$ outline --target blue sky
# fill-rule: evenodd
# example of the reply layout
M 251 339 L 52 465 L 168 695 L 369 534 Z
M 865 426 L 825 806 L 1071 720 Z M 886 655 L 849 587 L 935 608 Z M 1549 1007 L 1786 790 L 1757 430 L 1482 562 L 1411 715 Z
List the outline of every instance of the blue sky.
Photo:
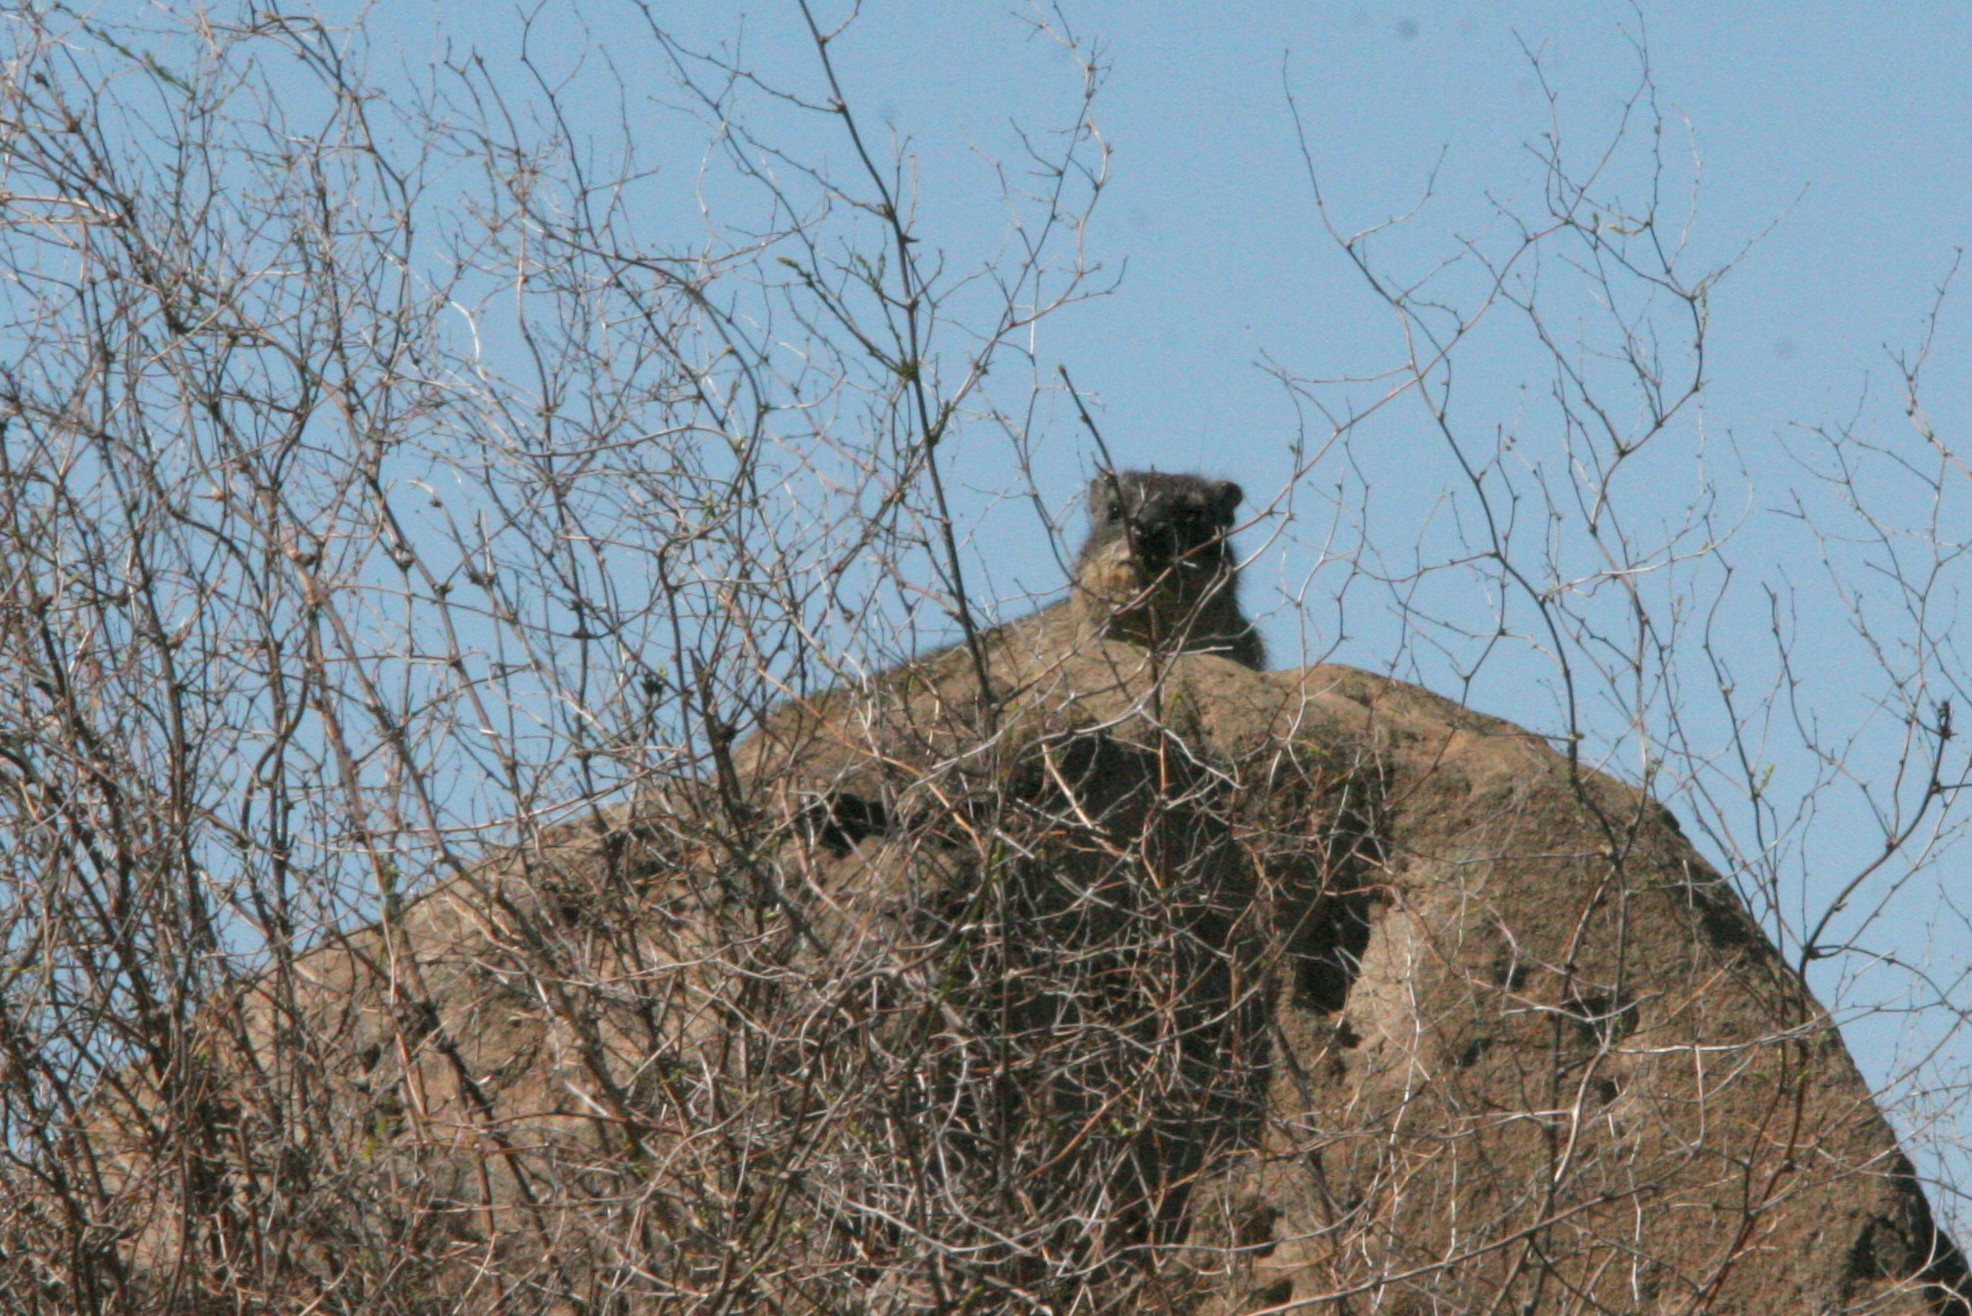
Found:
M 1318 181 L 1331 222 L 1350 232 L 1416 209 L 1371 246 L 1379 270 L 1409 278 L 1454 261 L 1428 288 L 1470 309 L 1482 294 L 1469 253 L 1510 250 L 1512 219 L 1543 213 L 1542 143 L 1555 133 L 1572 171 L 1593 168 L 1635 98 L 1646 50 L 1657 116 L 1638 115 L 1605 169 L 1609 190 L 1634 202 L 1661 147 L 1660 235 L 1680 244 L 1687 287 L 1707 273 L 1704 390 L 1611 479 L 1637 559 L 1602 576 L 1573 496 L 1608 453 L 1568 445 L 1552 402 L 1553 366 L 1510 309 L 1494 309 L 1456 355 L 1453 430 L 1463 446 L 1511 468 L 1492 496 L 1520 509 L 1515 551 L 1573 581 L 1583 624 L 1625 635 L 1624 579 L 1640 579 L 1656 627 L 1679 636 L 1667 679 L 1625 680 L 1622 657 L 1581 639 L 1581 673 L 1606 659 L 1601 700 L 1582 714 L 1590 757 L 1666 796 L 1715 857 L 1758 849 L 1746 783 L 1795 799 L 1769 852 L 1783 888 L 1763 919 L 1803 929 L 1875 854 L 1894 810 L 1905 727 L 1884 692 L 1900 674 L 1920 707 L 1967 693 L 1955 640 L 1967 491 L 1952 483 L 1927 512 L 1923 473 L 1948 464 L 1906 421 L 1896 360 L 1922 343 L 1939 286 L 1972 233 L 1972 9 L 1935 3 L 1601 4 L 1132 3 L 1064 0 L 1057 17 L 1105 70 L 1092 117 L 1113 155 L 1084 249 L 1114 291 L 1047 318 L 1031 338 L 1032 373 L 996 369 L 994 401 L 1011 408 L 1038 385 L 1028 436 L 1041 497 L 1069 516 L 1096 454 L 1053 381 L 1064 365 L 1091 400 L 1118 462 L 1235 477 L 1268 515 L 1245 531 L 1250 601 L 1281 664 L 1325 656 L 1417 680 L 1554 735 L 1567 727 L 1559 664 L 1523 607 L 1502 644 L 1482 634 L 1491 604 L 1481 577 L 1448 569 L 1481 511 L 1425 411 L 1405 398 L 1360 425 L 1285 497 L 1295 437 L 1324 437 L 1312 404 L 1365 407 L 1403 356 L 1401 328 L 1340 250 L 1313 204 Z M 1009 229 L 1000 169 L 1018 161 L 1018 126 L 1040 135 L 1074 120 L 1077 64 L 1014 3 L 873 1 L 830 50 L 860 120 L 913 180 L 919 248 L 964 271 L 1003 257 Z M 1965 1179 L 1958 1110 L 1972 1072 L 1972 1040 L 1954 1029 L 1972 940 L 1950 890 L 1964 859 L 1942 835 L 1929 866 L 1871 877 L 1834 925 L 1850 949 L 1812 967 L 1872 1079 L 1888 1086 L 1923 1165 Z M 634 41 L 630 6 L 539 13 L 530 41 L 579 104 L 607 102 L 611 68 L 632 90 L 634 130 L 659 172 L 647 187 L 654 240 L 689 244 L 703 223 L 705 139 Z M 976 581 L 1011 610 L 1060 587 L 1060 558 L 1027 502 L 1006 497 L 1018 474 L 1004 433 L 963 423 L 947 447 Z M 796 89 L 819 88 L 811 51 L 792 5 L 654 6 L 658 19 Z M 446 2 L 372 10 L 373 57 L 418 65 L 439 49 L 512 53 L 519 22 Z M 1968 309 L 1963 291 L 1942 305 L 1922 400 L 1945 445 L 1966 456 Z M 1611 322 L 1560 252 L 1541 268 L 1540 298 L 1568 349 L 1605 371 Z M 756 103 L 757 127 L 842 170 L 845 144 L 769 103 Z M 1931 646 L 1901 644 L 1893 562 L 1934 581 L 1920 616 Z M 1703 635 L 1708 621 L 1743 709 L 1764 691 L 1793 691 L 1754 720 L 1729 711 Z M 1635 311 L 1680 369 L 1677 304 Z M 1872 522 L 1825 477 L 1850 458 Z M 1803 727 L 1839 759 L 1832 767 L 1803 748 Z
M 1325 181 L 1343 212 L 1368 221 L 1412 201 L 1442 149 L 1441 195 L 1454 216 L 1484 190 L 1510 191 L 1529 177 L 1523 143 L 1546 127 L 1547 111 L 1521 48 L 1537 50 L 1560 95 L 1563 120 L 1587 136 L 1603 124 L 1635 81 L 1631 37 L 1642 27 L 1668 114 L 1687 123 L 1703 165 L 1698 240 L 1721 253 L 1766 231 L 1720 305 L 1720 389 L 1750 415 L 1777 408 L 1791 421 L 1850 408 L 1883 343 L 1909 340 L 1972 220 L 1972 87 L 1962 75 L 1972 54 L 1972 23 L 1953 5 L 1644 6 L 1639 19 L 1626 5 L 1480 5 L 1252 4 L 1230 7 L 1070 4 L 1071 25 L 1100 49 L 1110 70 L 1094 116 L 1115 149 L 1113 183 L 1091 231 L 1096 254 L 1131 271 L 1118 293 L 1060 330 L 1110 344 L 1108 369 L 1122 379 L 1191 377 L 1192 386 L 1125 414 L 1172 463 L 1207 457 L 1241 421 L 1262 419 L 1242 365 L 1263 351 L 1309 362 L 1347 354 L 1355 326 L 1326 309 L 1355 292 L 1346 269 L 1310 232 L 1309 195 L 1283 96 L 1284 81 L 1300 101 Z M 1032 118 L 1073 84 L 1044 41 L 1025 39 L 1009 5 L 874 5 L 837 51 L 850 89 L 911 137 L 923 162 L 965 172 L 967 146 L 992 143 L 1007 118 Z M 771 45 L 767 19 L 753 19 L 755 51 Z

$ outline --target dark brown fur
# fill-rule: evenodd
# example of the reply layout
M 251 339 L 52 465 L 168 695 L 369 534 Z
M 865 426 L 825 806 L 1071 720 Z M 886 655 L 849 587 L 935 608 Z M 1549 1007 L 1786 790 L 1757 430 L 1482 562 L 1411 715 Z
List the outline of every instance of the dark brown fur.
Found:
M 1008 647 L 1029 656 L 1065 656 L 1092 640 L 1120 641 L 1169 652 L 1211 652 L 1258 670 L 1266 666 L 1263 642 L 1238 605 L 1238 564 L 1228 536 L 1243 493 L 1236 483 L 1187 474 L 1124 471 L 1098 476 L 1086 491 L 1091 528 L 1077 556 L 1070 596 L 1035 613 L 987 630 L 980 638 L 987 653 Z M 918 658 L 905 669 L 937 680 L 969 665 L 969 647 L 960 643 Z
M 1264 644 L 1238 603 L 1238 564 L 1228 537 L 1243 493 L 1236 483 L 1186 474 L 1128 471 L 1096 477 L 1087 494 L 1092 528 L 1077 560 L 1074 594 L 1062 607 L 1075 609 L 1084 631 L 1103 638 L 1180 651 L 1218 653 L 1253 669 L 1265 668 Z

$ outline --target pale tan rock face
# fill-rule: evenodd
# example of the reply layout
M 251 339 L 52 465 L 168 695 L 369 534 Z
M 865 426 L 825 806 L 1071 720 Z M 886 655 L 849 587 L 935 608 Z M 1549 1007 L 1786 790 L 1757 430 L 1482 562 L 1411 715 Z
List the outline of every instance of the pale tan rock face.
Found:
M 392 926 L 353 933 L 213 1014 L 209 1098 L 229 1126 L 201 1177 L 146 1160 L 144 1127 L 166 1121 L 155 1084 L 106 1098 L 69 1144 L 101 1166 L 123 1230 L 107 1247 L 141 1286 L 175 1274 L 184 1293 L 248 1272 L 276 1308 L 317 1302 L 364 1249 L 395 1249 L 395 1287 L 372 1294 L 374 1310 L 570 1311 L 1835 1312 L 1955 1312 L 1963 1273 L 1837 1034 L 1734 897 L 1654 801 L 1567 761 L 1529 733 L 1400 683 L 1335 666 L 1263 674 L 1210 654 L 1154 659 L 1123 643 L 1052 653 L 1016 624 L 993 634 L 985 698 L 971 656 L 780 710 L 711 775 L 488 864 L 417 902 Z M 190 1255 L 180 1217 L 189 1204 L 203 1222 Z
M 1594 773 L 1577 780 L 1563 757 L 1529 734 L 1396 683 L 1337 668 L 1265 677 L 1283 689 L 1283 704 L 1319 706 L 1331 727 L 1354 716 L 1382 774 L 1382 887 L 1345 1001 L 1284 998 L 1278 1015 L 1300 1083 L 1274 1081 L 1267 1141 L 1239 1189 L 1272 1219 L 1271 1237 L 1246 1261 L 1248 1292 L 1280 1304 L 1355 1291 L 1354 1302 L 1384 1310 L 1923 1311 L 1958 1309 L 1934 1281 L 1962 1283 L 1962 1263 L 1933 1229 L 1921 1195 L 1838 1035 L 1735 898 L 1652 800 Z

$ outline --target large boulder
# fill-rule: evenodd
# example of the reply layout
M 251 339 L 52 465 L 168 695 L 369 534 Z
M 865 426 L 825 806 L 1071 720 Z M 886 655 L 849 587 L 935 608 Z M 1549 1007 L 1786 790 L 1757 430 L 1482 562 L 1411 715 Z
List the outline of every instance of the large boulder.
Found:
M 1398 682 L 1333 665 L 1262 674 L 1205 654 L 1160 659 L 1120 643 L 1055 654 L 1016 627 L 875 685 L 784 705 L 751 740 L 715 743 L 709 770 L 455 875 L 378 925 L 338 937 L 211 1007 L 188 1066 L 130 1068 L 74 1126 L 61 1155 L 102 1186 L 91 1244 L 34 1274 L 49 1301 L 95 1287 L 134 1306 L 201 1301 L 368 1311 L 696 1311 L 1961 1312 L 1964 1271 L 1828 1017 L 1662 806 L 1517 728 Z

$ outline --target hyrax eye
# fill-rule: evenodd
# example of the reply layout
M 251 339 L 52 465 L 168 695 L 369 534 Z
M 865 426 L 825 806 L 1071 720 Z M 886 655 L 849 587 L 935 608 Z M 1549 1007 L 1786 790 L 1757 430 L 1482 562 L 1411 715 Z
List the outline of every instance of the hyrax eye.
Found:
M 1112 501 L 1106 504 L 1104 513 L 1106 521 L 1113 522 L 1120 520 L 1122 516 L 1122 507 L 1120 502 Z

